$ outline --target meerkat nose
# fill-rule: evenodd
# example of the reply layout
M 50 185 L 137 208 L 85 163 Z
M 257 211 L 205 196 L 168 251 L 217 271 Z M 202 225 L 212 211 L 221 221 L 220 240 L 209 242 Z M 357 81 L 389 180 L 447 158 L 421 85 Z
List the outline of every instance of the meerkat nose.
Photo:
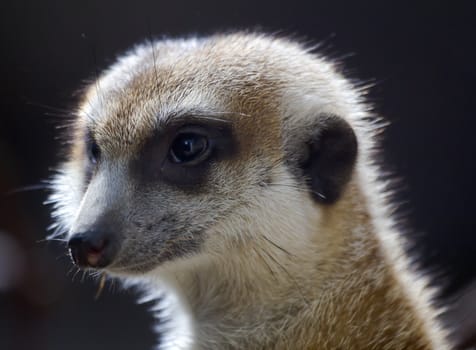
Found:
M 117 245 L 113 243 L 112 235 L 103 232 L 91 231 L 73 234 L 72 238 L 68 242 L 68 246 L 72 260 L 77 266 L 81 267 L 100 268 L 105 267 L 111 263 L 117 251 Z

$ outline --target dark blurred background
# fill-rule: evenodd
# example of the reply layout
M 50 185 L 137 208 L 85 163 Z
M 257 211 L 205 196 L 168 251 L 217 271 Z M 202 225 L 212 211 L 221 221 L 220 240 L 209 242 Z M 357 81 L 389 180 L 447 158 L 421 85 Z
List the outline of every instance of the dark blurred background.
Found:
M 76 273 L 60 244 L 43 242 L 49 222 L 48 208 L 42 205 L 47 192 L 26 187 L 39 184 L 50 176 L 61 148 L 55 127 L 75 102 L 74 92 L 89 78 L 110 64 L 116 56 L 135 43 L 153 37 L 205 34 L 223 30 L 251 28 L 294 35 L 314 43 L 323 42 L 321 52 L 344 61 L 349 77 L 376 83 L 369 96 L 377 111 L 391 122 L 385 134 L 383 158 L 386 168 L 402 180 L 396 188 L 396 196 L 402 204 L 398 214 L 405 218 L 406 231 L 424 268 L 433 274 L 435 283 L 442 286 L 442 299 L 444 303 L 469 285 L 476 276 L 475 196 L 476 94 L 476 7 L 473 2 L 403 1 L 233 1 L 101 1 L 7 0 L 0 3 L 0 284 L 0 349 L 70 349 L 150 349 L 154 341 L 151 318 L 144 307 L 135 305 L 134 295 L 115 286 L 107 288 L 98 301 L 93 300 L 98 285 Z M 476 318 L 470 311 L 476 303 L 472 295 L 460 308 L 466 310 L 465 319 Z

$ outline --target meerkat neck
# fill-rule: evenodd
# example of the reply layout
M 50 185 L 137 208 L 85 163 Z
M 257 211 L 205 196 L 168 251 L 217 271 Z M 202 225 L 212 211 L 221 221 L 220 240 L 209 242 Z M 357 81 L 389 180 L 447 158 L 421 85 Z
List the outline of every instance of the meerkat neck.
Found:
M 319 318 L 317 309 L 321 307 L 319 298 L 327 298 L 326 290 L 335 294 L 336 281 L 350 280 L 357 273 L 360 279 L 363 271 L 371 277 L 377 267 L 376 260 L 362 255 L 363 251 L 367 251 L 369 255 L 376 255 L 376 247 L 369 222 L 358 226 L 342 223 L 331 222 L 334 217 L 326 215 L 326 222 L 314 214 L 304 217 L 309 219 L 294 221 L 289 229 L 294 231 L 281 235 L 277 229 L 286 227 L 276 216 L 276 227 L 270 222 L 265 232 L 259 226 L 253 229 L 263 231 L 248 235 L 256 239 L 246 239 L 247 235 L 241 231 L 242 240 L 228 242 L 227 256 L 208 254 L 206 258 L 200 257 L 190 260 L 185 264 L 166 273 L 173 284 L 188 306 L 195 325 L 195 338 L 205 348 L 213 348 L 211 343 L 222 335 L 217 344 L 225 343 L 238 348 L 249 347 L 254 348 L 249 344 L 263 344 L 276 346 L 280 330 L 293 325 L 286 336 L 286 342 L 292 343 L 292 337 L 299 337 L 299 332 L 292 331 L 293 327 L 305 322 L 317 326 Z M 351 209 L 339 208 L 348 211 L 349 222 L 355 222 L 351 216 L 360 214 Z M 365 247 L 357 257 L 355 253 L 355 244 Z
M 244 239 L 229 246 L 227 256 L 209 254 L 206 259 L 199 259 L 183 268 L 176 269 L 173 275 L 178 292 L 182 296 L 190 311 L 194 330 L 194 342 L 197 348 L 213 349 L 215 344 L 229 344 L 231 348 L 266 348 L 285 349 L 300 344 L 299 348 L 309 349 L 318 344 L 328 344 L 321 349 L 350 348 L 363 348 L 379 337 L 382 343 L 393 344 L 392 334 L 405 334 L 398 341 L 416 349 L 427 349 L 429 335 L 422 322 L 415 313 L 401 286 L 386 263 L 371 220 L 365 213 L 365 202 L 353 189 L 349 200 L 336 204 L 329 215 L 314 215 L 314 219 L 293 222 L 294 231 L 282 236 L 269 225 L 270 230 L 253 236 L 265 237 L 263 242 Z M 385 319 L 388 335 L 382 334 L 378 319 Z M 276 218 L 278 227 L 283 227 L 283 223 Z M 408 322 L 409 315 L 414 315 L 413 322 Z M 288 241 L 281 237 L 294 237 Z M 361 332 L 363 326 L 367 332 Z

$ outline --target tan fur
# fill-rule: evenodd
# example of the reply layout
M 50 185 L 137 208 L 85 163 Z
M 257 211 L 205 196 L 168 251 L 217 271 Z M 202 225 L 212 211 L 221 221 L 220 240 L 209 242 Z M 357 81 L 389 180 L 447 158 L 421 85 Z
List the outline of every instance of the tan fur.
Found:
M 219 117 L 230 121 L 239 144 L 238 155 L 215 166 L 209 180 L 210 191 L 201 198 L 189 225 L 205 226 L 203 244 L 198 253 L 172 259 L 141 273 L 129 271 L 126 265 L 106 269 L 111 275 L 147 283 L 149 290 L 161 289 L 165 285 L 177 298 L 192 321 L 191 338 L 183 348 L 204 349 L 449 349 L 445 331 L 440 327 L 425 279 L 412 269 L 403 253 L 403 244 L 392 220 L 386 198 L 385 185 L 377 180 L 378 170 L 373 164 L 374 125 L 359 90 L 339 74 L 331 63 L 287 40 L 258 35 L 234 34 L 205 39 L 173 40 L 141 45 L 123 57 L 91 85 L 78 112 L 77 130 L 70 160 L 65 163 L 55 181 L 56 191 L 51 200 L 57 203 L 56 214 L 60 229 L 73 234 L 76 228 L 86 226 L 101 209 L 88 209 L 93 204 L 99 208 L 122 200 L 121 215 L 142 217 L 130 208 L 139 204 L 154 208 L 153 204 L 138 202 L 132 185 L 115 185 L 116 181 L 129 181 L 121 167 L 136 156 L 154 131 L 182 118 L 183 111 Z M 318 115 L 335 114 L 345 119 L 355 131 L 359 145 L 358 159 L 350 182 L 339 200 L 330 206 L 316 203 L 283 164 L 287 157 L 295 153 L 293 140 L 303 136 L 315 123 Z M 78 189 L 82 175 L 78 164 L 84 156 L 83 127 L 90 124 L 99 145 L 116 166 L 114 176 L 105 172 L 93 181 L 85 194 Z M 166 188 L 155 203 L 190 204 L 186 194 Z M 107 199 L 101 189 L 120 186 L 120 199 Z M 258 190 L 263 168 L 272 185 Z M 193 221 L 202 215 L 209 216 L 206 223 Z M 74 184 L 72 193 L 67 193 L 65 183 Z

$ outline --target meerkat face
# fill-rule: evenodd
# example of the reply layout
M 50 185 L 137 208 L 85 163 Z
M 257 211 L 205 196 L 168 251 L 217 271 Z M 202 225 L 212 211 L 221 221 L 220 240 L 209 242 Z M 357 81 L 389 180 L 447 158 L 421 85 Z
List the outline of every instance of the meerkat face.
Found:
M 211 252 L 225 254 L 226 242 L 257 239 L 262 225 L 272 225 L 274 215 L 281 220 L 289 210 L 298 210 L 301 202 L 325 206 L 335 204 L 351 176 L 357 150 L 356 138 L 348 122 L 335 114 L 346 109 L 332 100 L 332 88 L 326 85 L 331 68 L 294 44 L 263 37 L 234 35 L 203 40 L 169 41 L 140 46 L 122 58 L 89 87 L 76 114 L 69 158 L 61 167 L 53 182 L 57 235 L 65 233 L 71 254 L 76 264 L 88 268 L 102 268 L 119 275 L 144 273 L 164 264 Z M 292 225 L 306 215 L 294 215 Z M 313 79 L 317 88 L 307 88 Z

